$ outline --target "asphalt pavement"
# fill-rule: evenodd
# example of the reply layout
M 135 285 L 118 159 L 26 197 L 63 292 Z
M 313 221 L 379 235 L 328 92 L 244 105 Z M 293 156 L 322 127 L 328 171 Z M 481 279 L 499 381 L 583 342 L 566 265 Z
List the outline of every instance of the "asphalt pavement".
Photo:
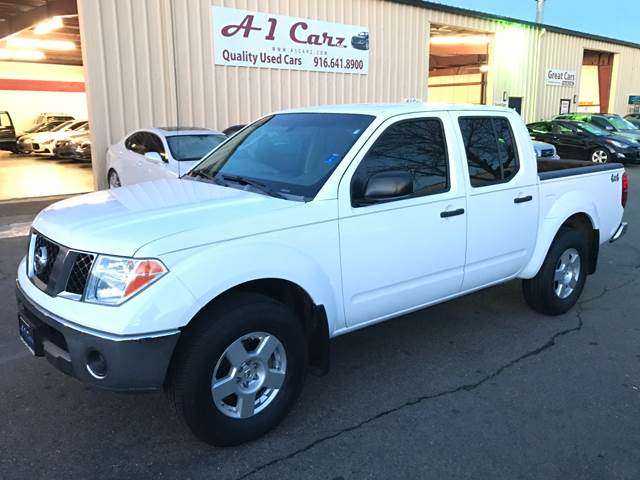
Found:
M 0 238 L 0 479 L 142 478 L 165 479 L 268 479 L 279 478 L 339 480 L 409 478 L 432 479 L 639 479 L 640 469 L 640 167 L 629 167 L 631 190 L 625 216 L 631 227 L 624 239 L 602 248 L 597 274 L 589 277 L 579 305 L 561 317 L 546 317 L 532 312 L 523 301 L 518 280 L 335 339 L 332 343 L 332 369 L 325 377 L 310 376 L 296 408 L 275 431 L 256 441 L 239 447 L 220 449 L 199 443 L 172 415 L 161 393 L 117 394 L 86 386 L 54 369 L 45 360 L 32 358 L 18 339 L 14 290 L 15 268 L 26 247 L 26 237 Z

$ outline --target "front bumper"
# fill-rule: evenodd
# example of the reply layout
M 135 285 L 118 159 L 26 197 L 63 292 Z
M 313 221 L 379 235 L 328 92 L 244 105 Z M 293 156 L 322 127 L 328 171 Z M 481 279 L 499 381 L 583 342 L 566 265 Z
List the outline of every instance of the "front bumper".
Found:
M 16 288 L 19 315 L 34 329 L 36 342 L 35 354 L 39 356 L 45 356 L 50 363 L 60 370 L 86 383 L 113 390 L 148 390 L 157 389 L 162 386 L 174 349 L 180 335 L 178 331 L 147 335 L 114 335 L 75 325 L 48 312 L 29 299 L 17 283 Z M 96 375 L 88 366 L 96 357 L 96 352 L 100 354 L 106 365 L 103 375 Z

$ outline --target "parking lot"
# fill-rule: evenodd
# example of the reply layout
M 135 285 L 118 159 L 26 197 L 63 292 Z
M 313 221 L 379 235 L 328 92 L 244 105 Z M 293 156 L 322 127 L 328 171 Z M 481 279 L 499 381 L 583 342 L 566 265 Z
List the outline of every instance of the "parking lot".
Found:
M 23 154 L 17 155 L 4 151 L 0 151 L 0 169 L 2 173 L 0 177 L 0 200 L 81 193 L 93 190 L 93 178 L 90 162 L 80 162 L 73 160 L 55 159 L 48 155 L 27 155 Z
M 332 343 L 332 369 L 326 377 L 310 377 L 295 409 L 279 427 L 265 437 L 244 446 L 219 450 L 200 443 L 172 416 L 162 394 L 117 394 L 86 386 L 52 368 L 45 360 L 32 358 L 17 337 L 14 291 L 15 268 L 25 249 L 25 237 L 0 238 L 0 479 L 35 478 L 214 478 L 218 479 L 299 478 L 343 479 L 386 478 L 559 478 L 636 479 L 640 474 L 640 298 L 637 291 L 640 280 L 640 167 L 628 167 L 631 187 L 625 216 L 631 227 L 622 241 L 602 249 L 597 274 L 589 278 L 579 306 L 561 317 L 544 317 L 529 310 L 522 299 L 519 282 L 513 282 L 336 339 Z

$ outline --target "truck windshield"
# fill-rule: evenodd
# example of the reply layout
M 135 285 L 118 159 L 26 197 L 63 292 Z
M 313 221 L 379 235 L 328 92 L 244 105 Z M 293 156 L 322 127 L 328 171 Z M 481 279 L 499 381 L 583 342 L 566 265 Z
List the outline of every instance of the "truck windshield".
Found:
M 203 159 L 187 176 L 221 183 L 231 186 L 262 186 L 265 193 L 271 192 L 274 196 L 308 201 L 314 198 L 322 186 L 352 146 L 373 120 L 373 116 L 353 114 L 313 113 L 285 113 L 270 116 L 257 121 L 229 139 Z

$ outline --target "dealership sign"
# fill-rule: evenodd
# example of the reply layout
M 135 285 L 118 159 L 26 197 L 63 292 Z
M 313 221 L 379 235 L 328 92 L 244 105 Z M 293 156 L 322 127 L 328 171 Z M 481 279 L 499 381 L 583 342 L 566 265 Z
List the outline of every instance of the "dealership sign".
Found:
M 556 69 L 547 69 L 545 79 L 545 84 L 549 85 L 571 87 L 576 87 L 576 72 L 566 70 Z
M 213 24 L 213 42 L 215 62 L 218 65 L 344 73 L 368 74 L 369 33 L 367 28 L 356 26 L 325 22 L 214 6 L 212 10 Z

